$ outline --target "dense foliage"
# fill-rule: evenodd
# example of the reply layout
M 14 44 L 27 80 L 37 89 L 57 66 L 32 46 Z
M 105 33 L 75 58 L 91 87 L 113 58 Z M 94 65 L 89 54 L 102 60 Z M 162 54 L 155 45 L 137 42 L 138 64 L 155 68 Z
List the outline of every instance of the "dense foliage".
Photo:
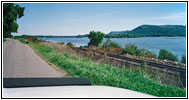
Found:
M 157 96 L 166 97 L 185 97 L 186 95 L 186 91 L 185 89 L 181 89 L 173 86 L 169 86 L 164 84 L 160 84 L 158 81 L 151 79 L 149 74 L 148 74 L 143 71 L 138 71 L 125 68 L 119 68 L 117 67 L 104 64 L 98 64 L 89 60 L 90 59 L 84 59 L 73 56 L 67 53 L 59 53 L 56 51 L 51 47 L 45 45 L 35 44 L 31 44 L 33 48 L 37 50 L 42 56 L 52 63 L 58 66 L 62 69 L 67 72 L 67 75 L 74 77 L 88 78 L 91 81 L 92 85 L 101 85 L 117 87 L 128 89 L 145 93 Z M 145 66 L 145 62 L 143 65 Z
M 127 53 L 133 56 L 139 56 L 151 58 L 156 58 L 156 57 L 155 53 L 153 53 L 142 48 L 142 49 L 139 48 L 135 45 L 131 44 L 127 44 L 126 46 L 125 44 L 125 47 L 123 51 L 123 53 Z
M 152 37 L 167 36 L 172 36 L 170 37 L 177 36 L 186 36 L 186 26 L 178 25 L 142 25 L 130 31 L 113 31 L 106 35 L 105 37 L 108 38 L 129 38 L 144 37 Z
M 101 32 L 97 32 L 91 31 L 90 32 L 88 36 L 88 37 L 90 41 L 88 44 L 90 47 L 90 45 L 99 46 L 103 41 L 105 34 Z
M 118 44 L 118 43 L 111 41 L 113 40 L 107 39 L 107 41 L 103 43 L 102 48 L 114 47 L 117 48 L 122 48 L 121 45 Z
M 170 52 L 165 49 L 161 49 L 159 52 L 158 60 L 159 59 L 165 59 L 173 61 L 178 61 L 178 60 L 177 56 L 176 56 Z
M 65 44 L 63 41 L 62 42 L 58 42 L 58 44 L 63 44 L 61 45 Z
M 187 64 L 186 63 L 186 56 L 184 54 L 181 59 L 181 63 Z
M 75 46 L 70 42 L 68 42 L 67 45 L 70 46 Z
M 178 25 L 142 25 L 130 31 L 128 34 L 136 34 L 143 37 L 147 37 L 151 36 L 151 37 L 166 36 L 186 36 L 186 26 Z
M 35 36 L 27 36 L 23 38 L 27 40 L 30 42 L 38 43 L 39 41 L 37 37 Z
M 11 33 L 13 32 L 17 33 L 18 26 L 17 21 L 17 19 L 22 17 L 23 15 L 24 17 L 24 9 L 26 8 L 22 7 L 19 7 L 21 6 L 11 3 L 3 3 L 3 37 L 7 38 L 8 37 L 12 37 Z
M 140 35 L 134 34 L 129 34 L 122 33 L 118 34 L 106 34 L 105 38 L 135 38 L 140 37 Z

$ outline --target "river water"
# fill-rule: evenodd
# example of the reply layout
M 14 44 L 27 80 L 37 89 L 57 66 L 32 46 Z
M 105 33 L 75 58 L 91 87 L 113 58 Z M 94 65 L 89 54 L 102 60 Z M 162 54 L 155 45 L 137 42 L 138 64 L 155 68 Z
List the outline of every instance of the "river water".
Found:
M 158 56 L 160 48 L 161 49 L 165 49 L 171 52 L 179 58 L 179 60 L 181 59 L 182 55 L 186 55 L 186 37 L 143 37 L 139 38 L 111 38 L 111 40 L 119 44 L 123 47 L 125 47 L 126 44 L 130 43 L 135 45 L 139 47 L 140 48 L 144 48 L 150 51 L 155 52 Z M 81 38 L 49 38 L 43 37 L 38 39 L 48 41 L 56 43 L 58 42 L 62 42 L 62 41 L 66 43 L 68 42 L 72 42 L 75 46 L 84 46 L 88 44 L 89 40 L 87 37 Z M 106 38 L 103 40 L 106 41 Z

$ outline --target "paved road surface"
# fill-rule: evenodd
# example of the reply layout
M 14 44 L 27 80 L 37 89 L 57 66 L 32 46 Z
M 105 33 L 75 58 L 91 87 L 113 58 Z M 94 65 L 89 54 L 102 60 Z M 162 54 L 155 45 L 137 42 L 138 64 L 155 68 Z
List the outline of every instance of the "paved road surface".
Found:
M 23 77 L 64 77 L 65 75 L 65 73 L 56 69 L 54 69 L 56 68 L 51 66 L 42 59 L 37 55 L 35 53 L 30 47 L 25 44 L 20 43 L 18 40 L 8 39 L 7 40 L 4 44 L 3 42 L 3 77 Z

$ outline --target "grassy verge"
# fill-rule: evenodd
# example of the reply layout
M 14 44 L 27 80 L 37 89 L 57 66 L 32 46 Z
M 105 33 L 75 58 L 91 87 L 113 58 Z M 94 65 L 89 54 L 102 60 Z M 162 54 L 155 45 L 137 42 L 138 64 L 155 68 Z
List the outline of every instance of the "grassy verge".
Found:
M 67 72 L 67 75 L 75 77 L 87 78 L 91 80 L 92 85 L 103 85 L 117 87 L 134 90 L 137 91 L 157 96 L 164 97 L 185 97 L 186 93 L 185 89 L 181 89 L 173 86 L 169 86 L 164 84 L 160 84 L 158 81 L 150 79 L 150 76 L 146 73 L 140 70 L 139 71 L 131 70 L 124 68 L 117 68 L 117 67 L 104 64 L 98 64 L 87 59 L 79 58 L 75 56 L 73 56 L 67 53 L 60 53 L 53 49 L 53 48 L 46 45 L 39 44 L 35 44 L 31 43 L 30 46 L 34 49 L 38 51 L 44 58 L 62 69 Z
M 30 42 L 25 41 L 23 38 L 19 37 L 15 37 L 11 38 L 14 39 L 18 40 L 22 43 L 24 44 L 28 44 Z

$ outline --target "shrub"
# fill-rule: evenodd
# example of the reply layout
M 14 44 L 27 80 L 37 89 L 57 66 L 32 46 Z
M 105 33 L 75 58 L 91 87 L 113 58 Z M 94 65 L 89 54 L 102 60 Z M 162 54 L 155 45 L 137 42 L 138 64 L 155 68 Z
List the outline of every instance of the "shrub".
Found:
M 165 49 L 161 49 L 159 52 L 158 60 L 159 59 L 165 59 L 173 61 L 178 61 L 178 60 L 177 56 L 174 55 L 170 52 Z
M 140 56 L 144 57 L 146 53 L 145 54 L 146 50 L 142 48 L 143 49 L 137 49 L 136 52 L 136 56 Z
M 90 41 L 88 44 L 90 47 L 90 45 L 99 46 L 103 41 L 105 34 L 101 32 L 97 32 L 91 31 L 90 32 L 88 36 L 88 37 Z
M 23 39 L 26 39 L 30 42 L 38 43 L 39 41 L 37 37 L 35 36 L 28 36 Z
M 57 44 L 66 44 L 64 42 L 60 42 Z
M 70 42 L 68 42 L 67 45 L 70 46 L 75 46 Z
M 155 53 L 148 51 L 145 53 L 145 57 L 150 58 L 157 58 L 157 55 Z
M 125 50 L 124 48 L 123 53 L 127 53 L 134 56 L 137 56 L 137 51 L 138 53 L 137 49 L 138 50 L 137 48 L 138 47 L 132 44 L 128 44 L 125 46 Z
M 123 48 L 119 48 L 111 47 L 106 47 L 108 48 L 103 48 L 103 52 L 104 51 L 107 53 L 118 54 L 122 54 L 123 50 Z
M 20 42 L 26 44 L 30 43 L 29 42 L 24 40 L 25 39 L 19 39 Z
M 140 49 L 135 45 L 131 44 L 127 44 L 124 49 L 123 52 L 123 53 L 127 53 L 133 56 L 140 56 L 150 58 L 156 58 L 156 54 L 149 51 L 145 49 L 144 48 Z
M 187 64 L 186 63 L 186 56 L 184 54 L 181 59 L 181 63 Z
M 103 43 L 102 48 L 112 47 L 117 48 L 122 48 L 118 43 L 111 41 L 113 40 L 107 39 L 107 41 Z

